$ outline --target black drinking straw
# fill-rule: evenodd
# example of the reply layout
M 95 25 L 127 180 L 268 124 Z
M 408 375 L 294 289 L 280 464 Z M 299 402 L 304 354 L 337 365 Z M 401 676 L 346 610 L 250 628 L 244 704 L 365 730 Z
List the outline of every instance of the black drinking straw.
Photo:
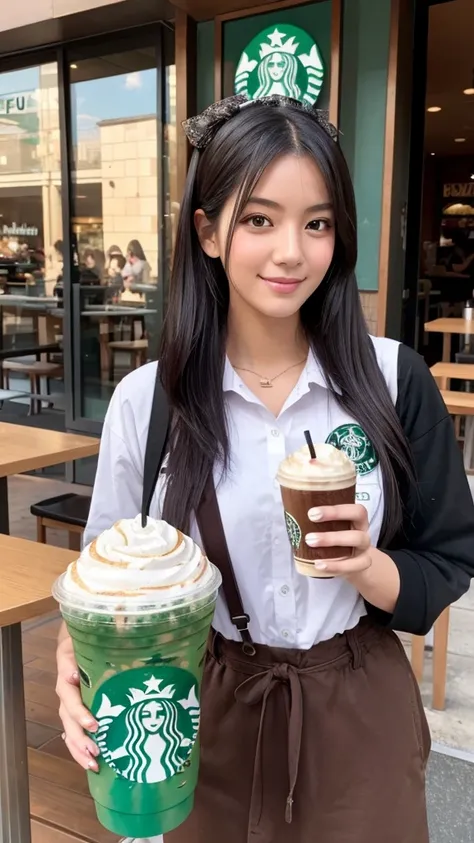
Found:
M 316 459 L 317 457 L 316 453 L 312 439 L 311 434 L 309 430 L 308 430 L 304 432 L 304 434 L 310 453 L 312 459 Z

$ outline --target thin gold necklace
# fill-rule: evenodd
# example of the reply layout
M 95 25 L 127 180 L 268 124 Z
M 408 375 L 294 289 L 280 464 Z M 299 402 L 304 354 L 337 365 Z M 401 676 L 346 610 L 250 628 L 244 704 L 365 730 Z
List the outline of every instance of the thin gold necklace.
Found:
M 305 363 L 307 358 L 305 357 L 304 359 L 288 367 L 278 374 L 272 378 L 266 377 L 255 371 L 251 370 L 247 368 L 241 367 L 234 365 L 234 369 L 245 372 L 250 373 L 254 375 L 260 379 L 260 386 L 263 388 L 272 388 L 276 380 L 285 374 L 292 369 Z

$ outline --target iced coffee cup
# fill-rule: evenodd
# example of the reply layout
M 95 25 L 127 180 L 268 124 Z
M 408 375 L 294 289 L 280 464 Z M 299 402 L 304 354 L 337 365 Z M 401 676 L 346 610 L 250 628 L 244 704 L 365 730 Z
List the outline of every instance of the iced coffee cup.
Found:
M 192 540 L 163 521 L 149 519 L 143 529 L 140 518 L 120 521 L 85 548 L 80 556 L 56 582 L 53 590 L 72 638 L 80 676 L 82 699 L 100 725 L 93 737 L 100 750 L 98 774 L 88 773 L 89 785 L 100 822 L 109 830 L 122 837 L 145 838 L 166 833 L 180 825 L 192 810 L 199 763 L 200 690 L 207 640 L 222 577 Z
M 311 508 L 344 504 L 354 504 L 356 487 L 356 469 L 351 460 L 341 451 L 328 444 L 315 444 L 316 459 L 312 459 L 307 445 L 285 459 L 280 465 L 277 478 L 281 488 L 287 530 L 298 572 L 303 575 L 327 579 L 333 575 L 316 570 L 314 561 L 329 559 L 343 559 L 348 557 L 347 547 L 330 547 L 310 548 L 304 539 L 308 533 L 349 530 L 352 524 L 343 521 L 313 522 L 308 519 L 308 512 Z

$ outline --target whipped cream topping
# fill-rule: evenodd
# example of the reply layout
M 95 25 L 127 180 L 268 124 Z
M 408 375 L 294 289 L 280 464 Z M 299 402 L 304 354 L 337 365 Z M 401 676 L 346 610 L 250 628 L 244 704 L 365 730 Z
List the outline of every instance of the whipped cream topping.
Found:
M 278 483 L 285 487 L 300 490 L 338 490 L 356 483 L 356 470 L 352 461 L 341 451 L 329 444 L 315 444 L 316 460 L 312 459 L 307 445 L 286 458 L 280 465 L 277 476 Z
M 164 597 L 184 594 L 206 586 L 213 577 L 211 565 L 193 540 L 163 521 L 149 518 L 145 527 L 141 527 L 141 516 L 134 519 L 122 519 L 84 548 L 78 560 L 69 566 L 64 578 L 64 591 L 85 601 L 90 597 L 91 602 L 105 602 L 125 598 L 127 603 L 159 600 Z

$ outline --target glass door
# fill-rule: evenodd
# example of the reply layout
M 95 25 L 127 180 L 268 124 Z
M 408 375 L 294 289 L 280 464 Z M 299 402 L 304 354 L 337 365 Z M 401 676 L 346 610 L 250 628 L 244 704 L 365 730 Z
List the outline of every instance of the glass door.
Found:
M 73 381 L 74 385 L 73 417 L 69 426 L 85 430 L 95 430 L 102 421 L 114 387 L 125 374 L 151 360 L 156 359 L 168 281 L 172 235 L 169 191 L 174 157 L 173 99 L 174 95 L 174 57 L 170 49 L 173 42 L 172 34 L 159 28 L 139 39 L 124 38 L 106 47 L 70 49 L 67 58 L 70 87 L 70 241 Z
M 52 61 L 0 73 L 0 349 L 8 359 L 3 368 L 0 386 L 7 388 L 4 396 L 10 399 L 0 405 L 0 420 L 23 423 L 28 413 L 38 414 L 42 410 L 42 422 L 45 427 L 61 425 L 64 408 L 64 376 L 62 348 L 63 312 L 56 295 L 57 282 L 62 276 L 61 154 L 60 147 L 58 69 L 57 62 Z

